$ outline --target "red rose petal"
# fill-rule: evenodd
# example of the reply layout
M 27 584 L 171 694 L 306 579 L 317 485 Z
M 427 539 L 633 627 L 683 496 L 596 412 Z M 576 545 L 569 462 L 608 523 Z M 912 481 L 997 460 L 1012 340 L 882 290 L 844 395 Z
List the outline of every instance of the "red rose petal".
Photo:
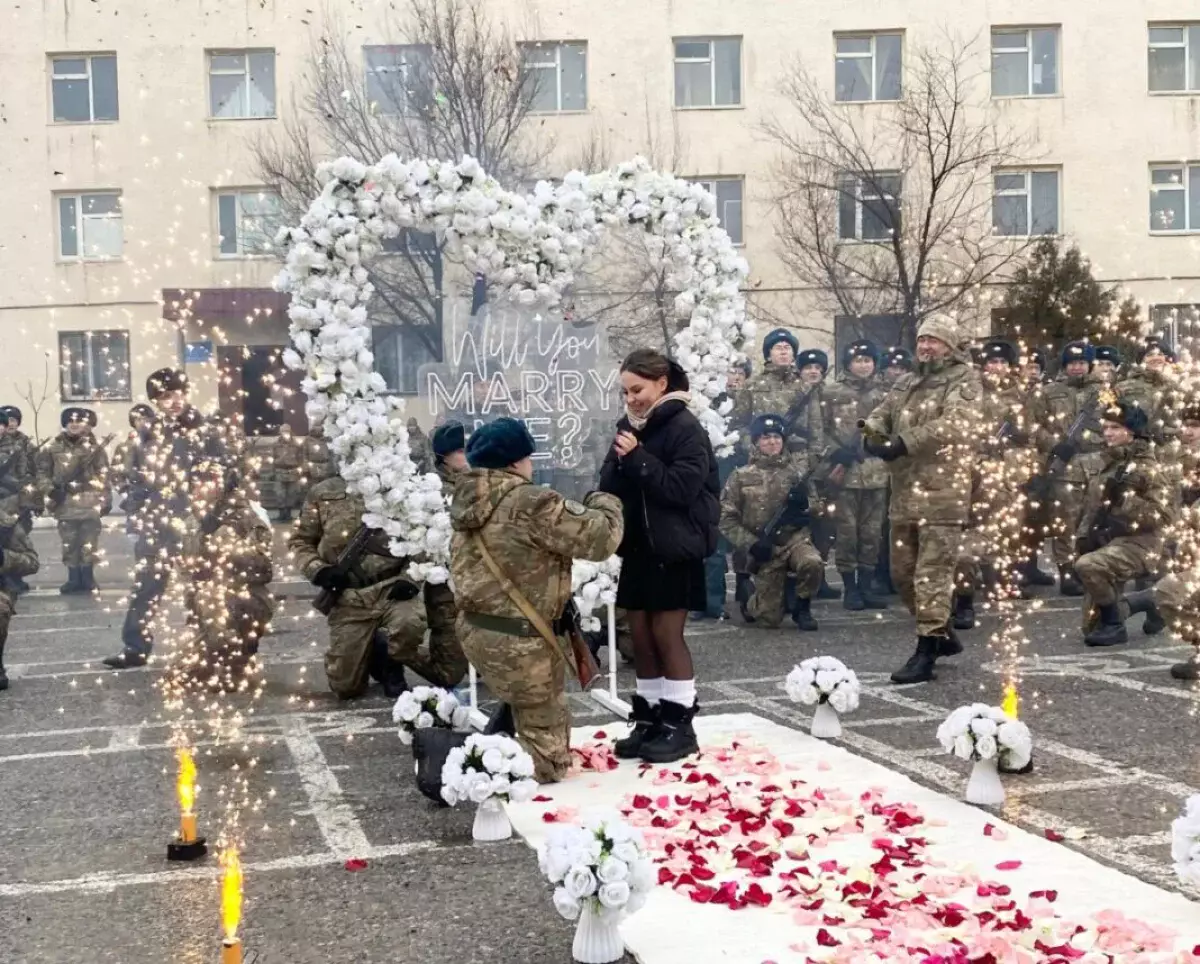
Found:
M 819 928 L 816 939 L 819 945 L 825 947 L 831 947 L 840 946 L 841 942 L 832 936 L 826 928 Z
M 350 858 L 345 861 L 344 868 L 346 871 L 353 872 L 364 870 L 368 867 L 368 863 L 365 859 L 357 858 Z
M 1043 898 L 1050 902 L 1054 902 L 1057 900 L 1058 894 L 1057 890 L 1049 889 L 1031 892 L 1029 897 L 1036 898 Z
M 531 802 L 553 802 L 551 797 L 544 795 L 539 794 L 539 795 L 533 797 Z
M 1010 871 L 1019 869 L 1022 865 L 1022 861 L 1018 860 L 1010 860 L 1006 861 L 1002 861 L 996 865 L 996 869 L 1002 871 Z
M 1065 836 L 1062 834 L 1050 828 L 1045 828 L 1044 833 L 1046 839 L 1052 842 L 1060 842 L 1065 840 Z
M 710 903 L 718 891 L 714 888 L 704 885 L 696 885 L 689 893 L 689 897 L 694 902 L 703 904 Z
M 658 881 L 659 885 L 667 884 L 675 879 L 675 873 L 665 867 L 660 867 L 658 874 Z
M 607 739 L 607 734 L 604 730 L 600 730 L 593 733 L 593 738 L 599 740 Z
M 542 814 L 542 821 L 546 823 L 554 823 L 558 822 L 558 814 L 553 811 L 548 811 Z
M 638 809 L 648 809 L 651 805 L 651 798 L 645 795 L 638 794 L 634 796 L 631 803 L 633 808 Z
M 983 829 L 983 834 L 986 836 L 992 836 L 996 828 L 992 823 L 986 823 Z

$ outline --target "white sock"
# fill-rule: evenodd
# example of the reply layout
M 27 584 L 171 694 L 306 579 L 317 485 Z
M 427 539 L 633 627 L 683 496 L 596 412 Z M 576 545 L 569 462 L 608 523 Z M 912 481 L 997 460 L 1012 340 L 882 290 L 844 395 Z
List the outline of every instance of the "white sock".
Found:
M 696 698 L 695 678 L 686 680 L 678 680 L 666 679 L 662 680 L 661 699 L 689 708 L 695 704 Z
M 664 679 L 660 677 L 654 678 L 640 678 L 636 679 L 636 692 L 651 705 L 657 705 L 663 696 Z

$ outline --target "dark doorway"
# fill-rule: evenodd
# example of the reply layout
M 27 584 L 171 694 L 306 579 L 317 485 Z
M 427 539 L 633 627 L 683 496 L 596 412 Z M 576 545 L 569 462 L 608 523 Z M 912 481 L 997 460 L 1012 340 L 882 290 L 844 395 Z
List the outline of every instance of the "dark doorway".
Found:
M 221 374 L 220 385 L 220 411 L 223 416 L 241 424 L 246 436 L 276 435 L 281 424 L 288 423 L 296 434 L 308 434 L 308 424 L 304 409 L 305 398 L 301 389 L 301 374 L 290 370 L 283 365 L 281 356 L 284 346 L 227 346 L 217 349 Z

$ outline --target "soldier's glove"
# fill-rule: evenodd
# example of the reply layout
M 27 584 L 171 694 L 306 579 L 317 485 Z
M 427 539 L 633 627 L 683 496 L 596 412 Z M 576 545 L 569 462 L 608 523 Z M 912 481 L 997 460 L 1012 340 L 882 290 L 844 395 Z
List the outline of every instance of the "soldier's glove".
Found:
M 902 438 L 897 435 L 882 439 L 864 439 L 864 447 L 871 454 L 882 459 L 886 462 L 890 462 L 908 454 L 906 446 Z
M 52 487 L 50 493 L 51 501 L 55 503 L 61 503 L 65 501 L 67 494 L 67 489 L 65 485 L 57 484 Z
M 792 486 L 788 493 L 787 502 L 789 509 L 795 510 L 803 512 L 807 512 L 810 506 L 808 489 L 805 483 L 801 482 Z
M 1051 449 L 1051 455 L 1065 464 L 1069 463 L 1079 452 L 1079 446 L 1075 443 L 1065 441 L 1057 444 Z
M 208 513 L 202 519 L 200 525 L 200 531 L 206 535 L 211 535 L 219 529 L 221 524 L 221 520 L 218 513 Z
M 849 446 L 845 446 L 837 449 L 830 455 L 829 460 L 832 465 L 838 465 L 849 466 L 862 460 L 860 454 L 857 449 Z
M 749 550 L 750 556 L 761 565 L 770 561 L 773 551 L 773 547 L 769 541 L 765 539 L 760 539 L 753 544 Z
M 1134 531 L 1130 523 L 1123 519 L 1110 517 L 1106 522 L 1105 527 L 1105 533 L 1109 540 L 1119 537 L 1131 535 Z
M 406 579 L 401 578 L 390 589 L 388 595 L 388 600 L 399 601 L 408 601 L 413 599 L 419 594 L 420 590 L 416 584 Z
M 343 591 L 349 587 L 349 582 L 345 574 L 339 572 L 335 566 L 324 566 L 315 573 L 311 580 L 312 584 L 320 588 L 327 589 L 333 592 Z

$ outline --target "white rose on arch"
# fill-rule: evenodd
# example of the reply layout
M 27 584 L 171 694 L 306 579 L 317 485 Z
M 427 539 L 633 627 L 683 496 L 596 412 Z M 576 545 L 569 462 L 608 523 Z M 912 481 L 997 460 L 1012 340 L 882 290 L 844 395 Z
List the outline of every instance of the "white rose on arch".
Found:
M 437 489 L 436 475 L 419 476 L 412 459 L 401 399 L 386 395 L 383 378 L 374 371 L 366 306 L 374 292 L 363 264 L 404 227 L 436 231 L 467 269 L 490 275 L 521 303 L 554 305 L 605 228 L 630 225 L 664 239 L 660 258 L 678 295 L 675 308 L 690 324 L 675 336 L 676 354 L 692 379 L 693 407 L 719 453 L 730 452 L 737 436 L 710 402 L 725 389 L 725 371 L 742 356 L 738 346 L 754 336 L 741 291 L 749 269 L 716 219 L 714 198 L 700 186 L 651 169 L 643 157 L 596 174 L 570 173 L 557 187 L 541 181 L 530 197 L 506 192 L 469 157 L 457 162 L 401 159 L 390 154 L 371 167 L 348 157 L 320 166 L 317 178 L 324 187 L 298 225 L 278 232 L 289 253 L 275 288 L 290 295 L 291 345 L 284 353 L 286 365 L 302 372 L 309 420 L 322 426 L 348 487 L 368 499 L 367 524 L 382 527 L 392 538 L 391 553 L 416 558 L 410 576 L 432 582 L 446 581 L 450 526 L 444 504 L 432 510 L 412 495 Z

